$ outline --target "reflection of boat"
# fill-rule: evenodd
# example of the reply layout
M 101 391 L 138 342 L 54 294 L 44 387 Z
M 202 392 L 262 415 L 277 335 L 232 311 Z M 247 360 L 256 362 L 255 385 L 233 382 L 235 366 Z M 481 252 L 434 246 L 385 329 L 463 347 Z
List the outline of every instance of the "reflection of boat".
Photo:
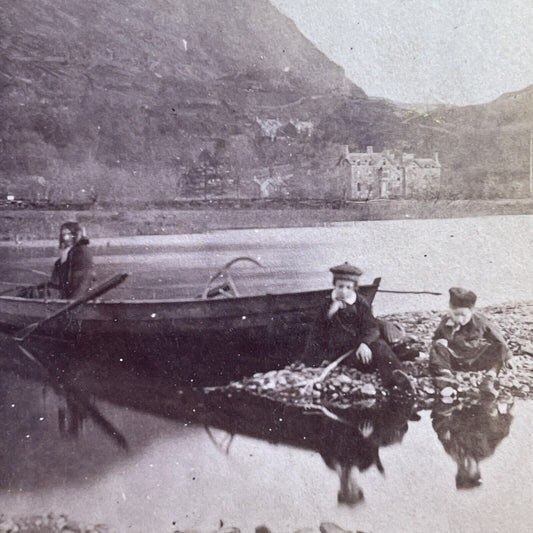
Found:
M 362 489 L 358 486 L 355 473 L 375 467 L 381 472 L 385 471 L 379 456 L 379 448 L 401 441 L 408 428 L 407 421 L 412 411 L 412 404 L 389 401 L 379 404 L 362 403 L 336 413 L 338 418 L 327 417 L 322 411 L 312 411 L 245 394 L 228 394 L 219 389 L 207 391 L 200 388 L 179 388 L 165 380 L 141 377 L 135 372 L 105 368 L 94 360 L 74 360 L 59 370 L 42 357 L 32 345 L 30 354 L 45 364 L 31 364 L 28 357 L 20 360 L 21 351 L 15 343 L 5 344 L 14 351 L 0 359 L 2 383 L 26 383 L 27 391 L 20 403 L 33 414 L 38 413 L 47 420 L 38 423 L 32 441 L 40 453 L 47 457 L 62 448 L 54 440 L 66 436 L 70 444 L 77 440 L 81 456 L 90 446 L 95 448 L 89 455 L 98 461 L 91 474 L 113 461 L 111 452 L 115 452 L 117 460 L 124 456 L 114 444 L 138 454 L 139 446 L 148 446 L 158 434 L 175 425 L 167 423 L 155 426 L 149 425 L 159 418 L 174 422 L 181 435 L 197 435 L 202 427 L 218 451 L 227 454 L 236 453 L 231 446 L 233 440 L 242 436 L 263 441 L 273 445 L 316 452 L 322 459 L 318 464 L 324 475 L 329 468 L 339 475 L 339 503 L 354 504 L 362 499 Z M 47 398 L 48 413 L 41 412 L 38 399 L 42 392 L 42 384 L 49 384 L 58 399 Z M 0 409 L 0 428 L 4 422 L 16 428 L 13 409 Z M 71 475 L 77 480 L 80 470 L 86 476 L 88 463 L 83 459 Z M 11 433 L 5 448 L 10 449 L 17 444 Z M 2 400 L 6 406 L 14 401 L 11 393 Z M 69 451 L 65 462 L 70 463 L 78 458 Z M 53 465 L 60 464 L 63 477 L 64 467 L 56 454 Z M 54 422 L 59 424 L 59 430 L 52 431 Z M 14 452 L 19 462 L 23 460 L 20 454 Z M 156 417 L 142 417 L 143 412 Z M 18 376 L 23 379 L 13 379 L 9 374 Z M 37 421 L 37 415 L 26 418 Z M 54 407 L 59 417 L 52 416 Z M 45 483 L 52 483 L 52 475 Z
M 124 447 L 130 439 L 135 442 L 135 436 L 123 426 L 122 433 L 110 424 L 98 410 L 99 404 L 122 407 L 129 413 L 136 411 L 180 422 L 179 426 L 203 426 L 216 448 L 224 453 L 231 453 L 231 443 L 237 435 L 265 441 L 271 444 L 313 451 L 321 456 L 325 468 L 335 471 L 339 475 L 340 488 L 338 496 L 339 502 L 352 505 L 362 500 L 363 493 L 355 478 L 355 470 L 364 471 L 374 466 L 381 472 L 385 471 L 379 456 L 379 448 L 401 441 L 408 428 L 407 422 L 412 412 L 412 402 L 396 402 L 390 399 L 383 403 L 361 402 L 329 416 L 320 410 L 312 411 L 244 393 L 228 394 L 221 389 L 179 388 L 165 380 L 142 377 L 135 373 L 105 368 L 93 361 L 71 360 L 71 364 L 61 369 L 60 378 L 54 378 L 55 370 L 47 364 L 49 378 L 35 376 L 29 379 L 51 381 L 57 394 L 65 396 L 66 403 L 62 404 L 58 416 L 60 432 L 82 439 L 90 438 L 87 433 L 77 434 L 85 417 L 90 417 L 108 437 Z M 11 370 L 19 373 L 20 369 L 14 366 Z M 27 376 L 27 366 L 22 374 Z M 34 350 L 33 355 L 41 359 Z
M 132 337 L 154 340 L 161 339 L 172 339 L 180 345 L 185 345 L 188 339 L 204 342 L 209 341 L 219 349 L 236 343 L 240 346 L 260 346 L 264 349 L 283 349 L 286 341 L 290 341 L 290 346 L 301 345 L 305 337 L 306 328 L 331 289 L 301 292 L 247 296 L 239 296 L 230 277 L 222 270 L 221 283 L 204 292 L 201 298 L 191 299 L 115 300 L 98 300 L 89 302 L 58 318 L 50 321 L 39 330 L 43 334 L 67 339 Z M 33 299 L 3 294 L 0 298 L 0 324 L 13 328 L 21 328 L 41 320 L 61 309 L 67 303 L 63 300 L 45 299 Z M 379 287 L 380 278 L 376 278 L 372 284 L 360 287 L 360 292 L 371 303 Z

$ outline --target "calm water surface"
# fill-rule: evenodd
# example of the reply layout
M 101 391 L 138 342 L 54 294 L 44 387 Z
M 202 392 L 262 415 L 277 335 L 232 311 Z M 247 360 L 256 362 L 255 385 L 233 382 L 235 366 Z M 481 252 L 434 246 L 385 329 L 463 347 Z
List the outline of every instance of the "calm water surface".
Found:
M 123 269 L 132 274 L 122 287 L 114 290 L 113 297 L 195 296 L 201 292 L 210 275 L 232 258 L 247 255 L 260 260 L 265 269 L 244 263 L 235 266 L 234 275 L 236 284 L 244 294 L 324 288 L 331 284 L 328 267 L 348 260 L 360 266 L 365 274 L 363 280 L 369 282 L 375 277 L 382 276 L 382 288 L 387 289 L 446 292 L 450 286 L 459 285 L 468 286 L 478 294 L 481 305 L 533 299 L 533 284 L 529 278 L 533 267 L 533 215 L 445 219 L 357 222 L 322 228 L 300 228 L 220 231 L 191 235 L 97 239 L 93 241 L 99 279 Z M 14 279 L 18 267 L 50 271 L 56 254 L 55 241 L 43 242 L 17 247 L 0 246 L 3 274 L 2 279 Z M 386 313 L 406 310 L 439 309 L 446 306 L 446 297 L 378 294 L 375 303 L 375 312 Z M 19 278 L 36 281 L 34 274 L 18 273 Z
M 123 531 L 172 531 L 177 527 L 209 531 L 217 529 L 221 520 L 249 532 L 264 522 L 274 531 L 293 531 L 329 520 L 349 530 L 385 532 L 531 531 L 531 508 L 533 403 L 527 402 L 475 406 L 460 409 L 444 405 L 417 412 L 413 405 L 389 403 L 382 408 L 366 405 L 341 414 L 347 422 L 343 425 L 326 417 L 260 402 L 168 388 L 131 375 L 104 377 L 100 370 L 87 367 L 67 370 L 79 391 L 92 396 L 95 408 L 126 438 L 130 450 L 121 450 L 115 439 L 90 417 L 82 417 L 68 401 L 21 364 L 15 372 L 4 359 L 1 377 L 0 428 L 3 438 L 0 466 L 0 508 L 11 515 L 63 513 L 87 523 L 103 522 Z M 457 465 L 469 462 L 481 475 L 483 484 L 472 488 L 456 489 Z

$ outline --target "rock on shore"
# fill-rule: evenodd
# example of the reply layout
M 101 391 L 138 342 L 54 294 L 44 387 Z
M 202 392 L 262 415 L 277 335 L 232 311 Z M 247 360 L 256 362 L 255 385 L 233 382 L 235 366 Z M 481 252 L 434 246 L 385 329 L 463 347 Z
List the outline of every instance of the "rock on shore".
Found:
M 384 387 L 376 374 L 365 374 L 341 364 L 321 380 L 320 377 L 328 363 L 324 363 L 322 367 L 310 368 L 300 364 L 294 364 L 280 370 L 256 374 L 251 377 L 229 384 L 226 391 L 238 390 L 265 397 L 282 402 L 305 407 L 321 406 L 345 407 L 361 401 L 374 403 L 389 397 L 391 392 Z M 533 396 L 533 345 L 530 340 L 533 336 L 533 303 L 519 303 L 488 307 L 482 311 L 499 325 L 514 355 L 509 368 L 503 369 L 494 384 L 494 393 L 503 399 Z M 440 320 L 442 312 L 428 312 L 406 313 L 387 316 L 386 319 L 401 323 L 409 334 L 417 338 L 426 348 L 415 360 L 404 362 L 405 368 L 415 388 L 422 407 L 437 399 L 450 403 L 457 400 L 479 398 L 482 394 L 480 386 L 484 376 L 482 372 L 456 372 L 456 383 L 451 386 L 435 386 L 428 370 L 428 351 L 432 336 Z

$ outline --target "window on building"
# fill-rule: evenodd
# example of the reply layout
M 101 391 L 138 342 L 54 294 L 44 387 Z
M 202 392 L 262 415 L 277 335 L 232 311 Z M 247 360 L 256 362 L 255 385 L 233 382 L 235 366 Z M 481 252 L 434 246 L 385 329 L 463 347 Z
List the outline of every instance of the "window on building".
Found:
M 360 192 L 361 190 L 361 184 L 359 181 L 357 184 L 357 191 Z

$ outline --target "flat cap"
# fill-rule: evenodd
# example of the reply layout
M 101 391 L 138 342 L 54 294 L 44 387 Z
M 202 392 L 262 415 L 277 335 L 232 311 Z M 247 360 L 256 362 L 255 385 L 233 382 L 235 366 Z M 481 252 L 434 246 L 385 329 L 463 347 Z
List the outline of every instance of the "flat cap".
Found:
M 453 287 L 449 289 L 450 299 L 450 306 L 455 307 L 466 307 L 470 308 L 474 307 L 477 299 L 477 297 L 475 293 L 469 290 L 459 287 Z
M 344 264 L 332 267 L 330 270 L 334 276 L 335 279 L 343 279 L 353 281 L 357 281 L 360 276 L 362 275 L 362 271 L 358 268 L 346 262 Z

